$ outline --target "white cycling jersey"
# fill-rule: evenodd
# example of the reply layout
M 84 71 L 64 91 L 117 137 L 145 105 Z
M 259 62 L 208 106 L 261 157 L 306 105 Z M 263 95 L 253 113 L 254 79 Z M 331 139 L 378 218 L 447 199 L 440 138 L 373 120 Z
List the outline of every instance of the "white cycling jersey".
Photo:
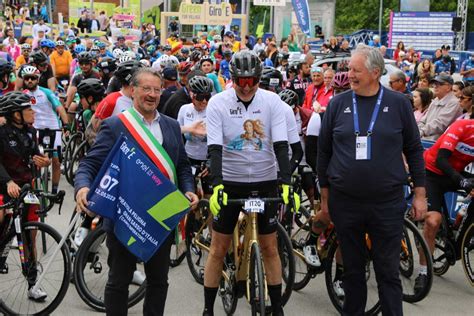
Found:
M 133 100 L 129 97 L 125 95 L 120 96 L 122 97 L 117 98 L 117 99 L 112 115 L 113 116 L 117 115 L 127 110 L 133 106 Z
M 196 160 L 207 160 L 207 137 L 200 137 L 194 136 L 187 132 L 184 136 L 185 136 L 186 140 L 185 149 L 188 156 L 189 157 Z M 197 111 L 192 103 L 190 103 L 182 106 L 179 111 L 177 119 L 181 127 L 182 126 L 188 126 L 198 121 L 204 121 L 206 124 L 206 110 L 199 112 Z
M 319 113 L 313 113 L 308 123 L 306 134 L 308 136 L 319 136 L 320 131 L 321 127 L 321 118 Z
M 285 115 L 282 111 L 283 102 L 275 93 L 259 89 L 247 109 L 238 99 L 235 90 L 232 88 L 215 95 L 210 99 L 207 109 L 207 119 L 208 145 L 219 145 L 223 146 L 222 167 L 223 181 L 229 181 L 246 183 L 277 180 L 276 160 L 272 144 L 279 141 L 288 141 L 287 128 Z
M 32 108 L 35 113 L 35 118 L 33 126 L 37 129 L 59 129 L 61 125 L 57 112 L 57 108 L 61 106 L 60 100 L 56 97 L 52 91 L 46 88 L 38 86 L 35 91 L 28 90 L 24 90 L 24 93 L 31 97 Z

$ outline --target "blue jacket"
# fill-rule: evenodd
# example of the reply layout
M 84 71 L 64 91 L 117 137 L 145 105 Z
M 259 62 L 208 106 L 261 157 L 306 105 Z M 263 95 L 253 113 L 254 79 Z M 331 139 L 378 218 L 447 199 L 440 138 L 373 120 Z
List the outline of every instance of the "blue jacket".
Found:
M 93 146 L 88 152 L 86 157 L 81 161 L 75 177 L 75 193 L 82 188 L 91 186 L 101 167 L 118 138 L 123 134 L 133 139 L 129 132 L 117 116 L 113 116 L 103 121 L 95 142 Z M 189 161 L 184 146 L 181 134 L 179 123 L 175 120 L 161 113 L 159 121 L 163 136 L 163 143 L 162 145 L 175 165 L 178 179 L 178 188 L 183 192 L 194 192 L 194 181 Z M 110 231 L 111 226 L 109 221 L 104 221 L 104 226 L 106 230 Z M 140 198 L 139 191 L 136 198 Z

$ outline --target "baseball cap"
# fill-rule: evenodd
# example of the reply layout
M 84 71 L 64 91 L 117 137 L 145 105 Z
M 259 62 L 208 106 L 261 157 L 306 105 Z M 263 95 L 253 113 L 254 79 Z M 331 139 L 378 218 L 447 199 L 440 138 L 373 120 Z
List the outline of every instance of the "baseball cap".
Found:
M 118 35 L 117 40 L 125 40 L 125 37 L 123 36 L 119 36 Z
M 176 81 L 178 76 L 177 71 L 174 67 L 165 67 L 162 73 L 164 79 L 172 81 Z
M 230 31 L 227 31 L 225 34 L 225 36 L 230 37 L 234 37 L 234 33 Z
M 430 83 L 438 82 L 439 83 L 447 83 L 451 85 L 455 84 L 453 79 L 452 76 L 443 73 L 438 75 L 436 77 L 432 79 Z

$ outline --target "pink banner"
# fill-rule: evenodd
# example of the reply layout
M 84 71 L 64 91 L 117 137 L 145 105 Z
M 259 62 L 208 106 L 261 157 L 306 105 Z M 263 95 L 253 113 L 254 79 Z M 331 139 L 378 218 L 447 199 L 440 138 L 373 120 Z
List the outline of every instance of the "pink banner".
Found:
M 133 21 L 135 17 L 135 15 L 120 14 L 116 14 L 112 17 L 114 17 L 114 19 L 119 20 L 124 20 Z

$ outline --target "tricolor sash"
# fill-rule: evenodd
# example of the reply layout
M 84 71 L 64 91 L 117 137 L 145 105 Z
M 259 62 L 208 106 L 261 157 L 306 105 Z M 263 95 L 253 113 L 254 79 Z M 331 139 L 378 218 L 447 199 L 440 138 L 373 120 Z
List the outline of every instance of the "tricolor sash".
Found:
M 149 129 L 142 121 L 142 120 L 136 111 L 133 107 L 117 115 L 119 118 L 135 140 L 140 146 L 146 154 L 164 175 L 175 185 L 178 185 L 177 180 L 176 169 L 171 159 L 163 147 Z

